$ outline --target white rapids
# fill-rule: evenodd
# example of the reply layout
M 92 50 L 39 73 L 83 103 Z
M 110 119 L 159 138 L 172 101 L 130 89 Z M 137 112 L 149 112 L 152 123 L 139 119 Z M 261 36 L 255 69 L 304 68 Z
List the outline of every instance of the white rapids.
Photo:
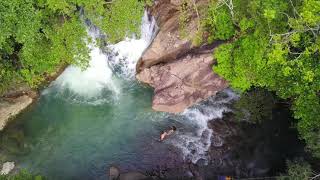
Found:
M 113 45 L 110 45 L 109 48 L 114 52 L 110 64 L 113 69 L 117 69 L 124 78 L 131 80 L 134 78 L 135 74 L 136 64 L 138 60 L 141 56 L 144 51 L 149 45 L 154 37 L 156 29 L 157 29 L 156 23 L 153 17 L 149 17 L 146 12 L 143 18 L 143 22 L 141 28 L 141 32 L 140 39 L 132 38 L 126 38 L 125 40 Z
M 182 133 L 178 132 L 177 136 L 169 143 L 179 148 L 182 152 L 185 159 L 190 161 L 196 163 L 200 160 L 204 160 L 205 163 L 208 163 L 209 158 L 207 152 L 211 146 L 212 134 L 212 130 L 208 126 L 208 121 L 216 119 L 221 119 L 224 113 L 233 111 L 227 106 L 239 97 L 230 90 L 226 90 L 223 92 L 223 97 L 214 96 L 187 109 L 181 114 L 176 119 L 185 127 L 189 127 L 189 130 L 183 131 Z

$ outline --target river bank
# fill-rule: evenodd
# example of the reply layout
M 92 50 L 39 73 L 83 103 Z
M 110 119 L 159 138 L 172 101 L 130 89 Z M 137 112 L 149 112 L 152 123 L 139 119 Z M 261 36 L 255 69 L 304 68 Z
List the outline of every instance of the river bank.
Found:
M 67 66 L 68 65 L 61 65 L 54 73 L 46 75 L 46 76 L 43 82 L 37 87 L 32 88 L 28 85 L 25 83 L 19 83 L 15 85 L 12 85 L 12 87 L 8 88 L 9 89 L 1 94 L 0 95 L 0 131 L 1 131 L 5 128 L 7 124 L 19 114 L 22 112 L 38 99 L 39 95 L 39 92 L 48 87 L 50 83 L 56 79 L 64 70 Z

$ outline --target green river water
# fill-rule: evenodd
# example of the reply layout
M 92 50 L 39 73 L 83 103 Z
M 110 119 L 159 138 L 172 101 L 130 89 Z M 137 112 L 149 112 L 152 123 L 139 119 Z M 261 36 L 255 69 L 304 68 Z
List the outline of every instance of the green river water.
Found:
M 26 168 L 34 172 L 43 174 L 53 179 L 86 179 L 105 178 L 108 167 L 112 164 L 119 165 L 123 170 L 139 169 L 139 166 L 145 168 L 152 162 L 157 162 L 161 155 L 161 151 L 157 156 L 157 151 L 153 150 L 153 146 L 162 146 L 154 140 L 158 138 L 160 130 L 167 128 L 164 113 L 153 112 L 151 108 L 151 90 L 132 83 L 129 87 L 122 86 L 124 92 L 113 101 L 110 93 L 109 95 L 110 101 L 94 105 L 76 102 L 68 99 L 69 95 L 67 91 L 62 93 L 55 90 L 47 94 L 41 96 L 40 100 L 17 118 L 18 125 L 14 125 L 16 129 L 21 129 L 20 134 L 23 134 L 23 141 L 18 154 L 13 152 L 14 158 L 22 168 Z M 104 96 L 108 96 L 107 92 Z

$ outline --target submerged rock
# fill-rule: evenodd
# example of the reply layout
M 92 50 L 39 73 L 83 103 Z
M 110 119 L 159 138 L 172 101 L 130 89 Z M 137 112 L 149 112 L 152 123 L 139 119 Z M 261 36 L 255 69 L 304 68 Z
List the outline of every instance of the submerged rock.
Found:
M 159 0 L 150 8 L 150 12 L 156 19 L 160 29 L 159 32 L 149 47 L 144 53 L 136 65 L 137 73 L 136 78 L 142 82 L 148 84 L 154 88 L 153 109 L 157 111 L 161 111 L 177 113 L 196 103 L 209 97 L 224 89 L 228 86 L 227 82 L 212 71 L 213 59 L 212 55 L 214 46 L 201 47 L 197 47 L 192 44 L 192 38 L 197 34 L 197 25 L 198 21 L 197 16 L 191 15 L 190 20 L 186 24 L 185 31 L 188 32 L 186 37 L 180 37 L 179 16 L 179 7 L 183 1 L 175 0 Z M 209 3 L 205 0 L 196 1 L 198 6 Z
M 149 178 L 143 174 L 139 172 L 130 172 L 126 173 L 120 174 L 120 176 L 119 180 L 142 180 L 151 179 Z
M 118 179 L 120 175 L 120 171 L 117 167 L 113 166 L 111 168 L 110 166 L 109 173 L 109 179 L 112 180 L 117 180 Z
M 13 162 L 5 162 L 2 167 L 2 169 L 0 173 L 2 175 L 6 175 L 10 173 L 14 168 L 15 167 L 15 163 Z
M 120 173 L 120 169 L 114 166 L 111 166 L 109 169 L 109 179 L 112 180 L 145 180 L 149 178 L 149 179 L 151 178 L 139 172 L 134 171 L 125 173 Z

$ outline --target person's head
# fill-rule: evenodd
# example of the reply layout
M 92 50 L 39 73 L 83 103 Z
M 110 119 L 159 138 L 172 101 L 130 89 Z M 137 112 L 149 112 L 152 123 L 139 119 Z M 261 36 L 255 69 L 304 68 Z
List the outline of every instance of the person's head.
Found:
M 164 134 L 164 131 L 161 131 L 161 134 Z
M 175 131 L 176 131 L 176 127 L 174 126 L 172 126 L 172 130 Z

